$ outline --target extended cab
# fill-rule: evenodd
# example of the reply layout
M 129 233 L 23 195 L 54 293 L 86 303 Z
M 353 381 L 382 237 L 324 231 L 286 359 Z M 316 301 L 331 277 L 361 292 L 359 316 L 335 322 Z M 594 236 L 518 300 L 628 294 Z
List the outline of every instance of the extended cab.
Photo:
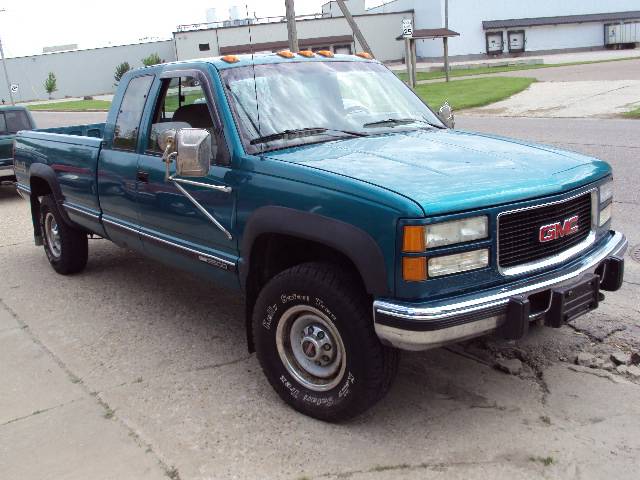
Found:
M 0 106 L 0 181 L 9 180 L 14 180 L 13 166 L 14 162 L 13 155 L 13 145 L 15 136 L 18 131 L 34 129 L 35 125 L 33 119 L 29 111 L 25 107 L 17 106 Z
M 395 374 L 399 349 L 421 350 L 494 332 L 512 340 L 524 336 L 532 320 L 556 327 L 597 307 L 605 291 L 616 291 L 622 284 L 625 236 L 611 229 L 612 175 L 608 163 L 582 155 L 509 139 L 452 130 L 417 97 L 409 88 L 379 62 L 358 56 L 283 52 L 254 56 L 230 56 L 154 66 L 129 72 L 122 79 L 106 123 L 18 133 L 15 144 L 18 190 L 30 201 L 36 244 L 43 245 L 50 264 L 62 275 L 81 272 L 88 258 L 87 235 L 95 235 L 218 282 L 245 294 L 248 345 L 254 350 L 269 381 L 282 398 L 300 412 L 325 420 L 341 420 L 362 412 L 387 393 Z

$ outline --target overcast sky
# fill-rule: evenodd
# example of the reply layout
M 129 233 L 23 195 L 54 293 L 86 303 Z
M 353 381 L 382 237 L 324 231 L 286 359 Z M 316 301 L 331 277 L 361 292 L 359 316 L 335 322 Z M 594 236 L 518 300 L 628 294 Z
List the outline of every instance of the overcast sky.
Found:
M 142 39 L 156 38 L 163 39 L 171 38 L 176 25 L 205 22 L 207 8 L 215 8 L 220 19 L 228 18 L 228 10 L 231 5 L 240 5 L 242 12 L 248 8 L 250 17 L 255 13 L 259 17 L 285 15 L 284 0 L 183 0 L 176 2 L 140 0 L 112 0 L 105 2 L 86 0 L 54 0 L 48 1 L 19 0 L 9 1 L 0 1 L 0 9 L 6 10 L 0 14 L 0 35 L 6 57 L 21 56 L 42 53 L 42 47 L 70 44 L 78 44 L 80 48 L 136 43 Z M 321 12 L 321 5 L 328 0 L 295 0 L 296 15 Z M 383 0 L 366 0 L 367 7 L 382 4 Z

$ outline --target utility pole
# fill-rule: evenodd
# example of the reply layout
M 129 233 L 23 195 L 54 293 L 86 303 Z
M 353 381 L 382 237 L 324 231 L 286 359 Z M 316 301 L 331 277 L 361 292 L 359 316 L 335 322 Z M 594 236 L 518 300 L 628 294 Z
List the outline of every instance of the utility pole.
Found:
M 295 15 L 294 4 L 294 0 L 285 0 L 286 12 L 287 24 L 288 36 L 289 50 L 293 52 L 299 52 L 299 47 L 297 35 Z
M 12 105 L 15 105 L 13 94 L 11 91 L 11 86 L 9 78 L 3 49 L 1 39 L 0 40 L 0 55 L 2 60 L 5 78 L 10 99 Z M 7 10 L 3 9 L 0 9 L 0 13 L 4 12 Z
M 444 53 L 444 66 L 445 72 L 446 82 L 449 82 L 449 70 L 448 47 L 448 37 L 444 35 L 443 39 Z M 445 10 L 444 17 L 445 23 L 445 29 L 448 29 L 448 0 L 444 0 L 445 2 Z
M 345 3 L 344 0 L 336 0 L 337 3 L 350 26 L 352 30 L 354 35 L 364 51 L 372 55 L 373 57 L 373 53 L 362 33 L 352 16 Z

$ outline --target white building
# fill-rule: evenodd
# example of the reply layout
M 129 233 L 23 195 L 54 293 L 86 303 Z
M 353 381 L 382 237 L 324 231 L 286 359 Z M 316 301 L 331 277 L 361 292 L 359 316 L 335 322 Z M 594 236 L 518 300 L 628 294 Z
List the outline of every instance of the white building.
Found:
M 640 0 L 449 0 L 449 29 L 459 34 L 449 39 L 449 55 L 455 59 L 480 58 L 490 56 L 512 56 L 635 45 L 640 41 Z M 285 17 L 255 18 L 242 18 L 242 9 L 236 9 L 227 17 L 219 8 L 203 12 L 202 23 L 178 26 L 171 40 L 114 47 L 62 52 L 7 59 L 7 67 L 11 83 L 18 85 L 18 91 L 14 96 L 18 102 L 46 98 L 43 83 L 49 72 L 54 72 L 58 80 L 58 90 L 53 97 L 93 95 L 112 92 L 115 88 L 113 76 L 116 65 L 126 60 L 134 68 L 141 65 L 141 59 L 154 52 L 166 61 L 190 59 L 237 53 L 276 51 L 288 47 Z M 393 0 L 375 8 L 365 9 L 365 0 L 345 0 L 377 59 L 387 62 L 402 61 L 405 53 L 404 42 L 395 39 L 401 34 L 402 19 L 412 19 L 415 36 L 429 37 L 441 35 L 445 24 L 445 0 Z M 317 50 L 328 49 L 338 53 L 354 53 L 362 51 L 336 2 L 328 1 L 317 14 L 297 17 L 297 30 L 300 48 Z M 417 56 L 422 59 L 439 59 L 442 55 L 442 41 L 438 39 L 416 40 Z M 2 79 L 0 83 L 0 99 L 9 100 L 9 88 Z
M 491 55 L 521 55 L 606 48 L 607 44 L 629 44 L 640 43 L 640 0 L 449 0 L 448 28 L 460 34 L 449 40 L 449 55 L 455 58 L 479 58 Z M 365 0 L 346 0 L 350 10 L 377 59 L 384 61 L 402 60 L 404 56 L 403 42 L 395 40 L 401 30 L 402 18 L 413 19 L 414 30 L 426 36 L 438 35 L 445 24 L 445 0 L 393 0 L 375 8 L 365 9 Z M 182 59 L 221 54 L 272 51 L 287 47 L 287 28 L 283 17 L 267 19 L 244 19 L 249 25 L 200 24 L 181 26 L 174 34 L 177 57 Z M 327 47 L 339 52 L 360 50 L 340 9 L 334 0 L 322 5 L 322 12 L 317 15 L 298 18 L 297 27 L 301 48 Z M 442 56 L 442 41 L 436 40 L 417 40 L 417 56 L 423 59 L 434 59 Z
M 449 0 L 449 18 L 448 27 L 461 35 L 449 40 L 449 56 L 470 58 L 497 55 L 556 52 L 605 48 L 610 38 L 606 27 L 611 24 L 629 24 L 634 32 L 620 43 L 640 43 L 640 0 L 470 0 Z M 370 13 L 385 13 L 397 11 L 413 10 L 415 20 L 414 29 L 436 29 L 444 26 L 445 0 L 396 0 L 369 10 Z M 442 42 L 437 40 L 422 40 L 417 42 L 417 56 L 423 58 L 437 58 L 442 56 Z

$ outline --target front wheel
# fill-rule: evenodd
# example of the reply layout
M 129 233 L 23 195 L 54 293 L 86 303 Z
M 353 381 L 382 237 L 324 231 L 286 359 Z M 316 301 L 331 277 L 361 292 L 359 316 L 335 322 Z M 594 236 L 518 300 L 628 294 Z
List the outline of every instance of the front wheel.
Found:
M 88 241 L 87 234 L 66 224 L 60 213 L 55 200 L 50 196 L 44 196 L 41 202 L 40 209 L 40 227 L 44 237 L 44 250 L 51 265 L 57 273 L 65 275 L 81 272 L 85 267 L 88 257 Z
M 263 289 L 258 297 L 253 316 L 253 332 L 257 355 L 264 372 L 273 387 L 284 401 L 302 413 L 326 421 L 340 421 L 356 416 L 369 408 L 387 393 L 397 370 L 398 352 L 382 345 L 373 330 L 370 306 L 365 295 L 354 285 L 354 281 L 337 267 L 325 264 L 307 263 L 289 269 L 277 275 Z

